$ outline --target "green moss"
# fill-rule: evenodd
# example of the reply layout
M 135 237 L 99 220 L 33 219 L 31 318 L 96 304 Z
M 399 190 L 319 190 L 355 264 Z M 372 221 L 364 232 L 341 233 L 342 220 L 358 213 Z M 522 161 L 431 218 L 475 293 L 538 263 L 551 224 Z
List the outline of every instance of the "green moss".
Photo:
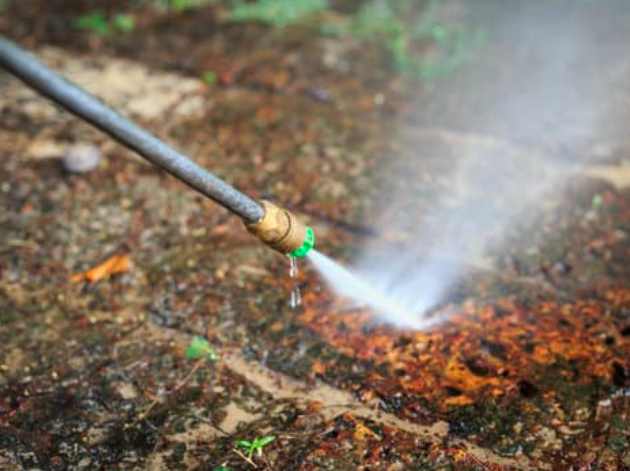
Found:
M 515 424 L 523 419 L 526 415 L 517 401 L 507 404 L 500 404 L 493 401 L 485 401 L 474 404 L 462 406 L 454 406 L 448 409 L 448 420 L 452 434 L 467 438 L 473 435 L 477 435 L 482 445 L 500 449 L 502 453 L 511 454 L 516 453 L 521 447 L 521 441 L 515 431 Z M 536 418 L 529 419 L 535 422 Z
M 609 444 L 612 450 L 617 453 L 621 453 L 627 450 L 630 446 L 630 442 L 626 436 L 620 435 L 616 435 L 609 440 Z
M 587 380 L 578 381 L 582 374 L 581 367 L 579 363 L 568 361 L 559 355 L 557 355 L 554 363 L 548 366 L 542 371 L 536 375 L 535 382 L 543 390 L 548 390 L 553 391 L 563 410 L 570 412 L 583 408 L 589 408 L 591 404 L 602 396 L 605 386 L 599 378 L 594 377 Z
M 612 423 L 611 434 L 608 440 L 609 447 L 616 453 L 621 453 L 627 450 L 630 446 L 630 441 L 628 438 L 628 432 L 630 429 L 630 424 L 620 417 L 616 416 L 612 418 Z

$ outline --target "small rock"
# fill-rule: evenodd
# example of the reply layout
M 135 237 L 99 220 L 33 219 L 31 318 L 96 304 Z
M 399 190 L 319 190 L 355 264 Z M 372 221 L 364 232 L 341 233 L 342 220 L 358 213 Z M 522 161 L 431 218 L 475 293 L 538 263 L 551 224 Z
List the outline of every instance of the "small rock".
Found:
M 121 382 L 117 382 L 114 387 L 119 396 L 126 400 L 134 399 L 138 397 L 138 392 L 136 388 L 133 384 L 129 383 Z
M 612 406 L 612 401 L 609 399 L 603 399 L 605 400 L 601 400 L 598 402 L 598 406 L 603 408 L 607 408 Z
M 307 92 L 308 96 L 309 96 L 315 100 L 325 103 L 334 103 L 335 99 L 331 92 L 324 88 L 316 87 L 308 88 Z
M 564 435 L 577 435 L 581 434 L 585 430 L 579 429 L 572 429 L 565 425 L 561 425 L 558 429 L 559 432 Z
M 68 150 L 62 160 L 64 169 L 71 173 L 87 173 L 92 171 L 97 168 L 102 156 L 100 149 L 94 145 L 84 144 L 76 144 Z

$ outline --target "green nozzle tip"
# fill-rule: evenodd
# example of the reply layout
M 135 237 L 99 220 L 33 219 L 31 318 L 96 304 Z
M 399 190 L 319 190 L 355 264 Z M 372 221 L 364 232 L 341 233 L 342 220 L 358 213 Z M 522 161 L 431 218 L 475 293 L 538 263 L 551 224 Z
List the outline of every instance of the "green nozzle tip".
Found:
M 289 256 L 299 258 L 306 256 L 310 252 L 314 246 L 315 240 L 314 232 L 310 227 L 306 227 L 306 236 L 304 241 L 301 247 L 294 251 L 288 254 Z

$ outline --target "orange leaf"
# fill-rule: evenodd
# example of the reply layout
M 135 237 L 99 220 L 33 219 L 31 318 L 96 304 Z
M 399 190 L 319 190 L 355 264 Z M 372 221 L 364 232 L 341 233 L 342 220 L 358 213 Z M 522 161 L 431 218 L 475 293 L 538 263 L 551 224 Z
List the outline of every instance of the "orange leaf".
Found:
M 368 427 L 360 423 L 359 422 L 356 426 L 354 433 L 354 439 L 357 441 L 363 441 L 367 438 L 376 438 L 377 436 L 375 432 Z
M 84 272 L 72 275 L 70 279 L 72 283 L 83 281 L 87 281 L 91 283 L 94 283 L 111 276 L 126 271 L 130 257 L 130 253 L 124 253 L 120 254 L 116 254 L 111 257 L 102 263 Z
M 316 360 L 313 364 L 313 372 L 318 375 L 323 375 L 326 373 L 327 369 L 326 365 L 322 362 Z

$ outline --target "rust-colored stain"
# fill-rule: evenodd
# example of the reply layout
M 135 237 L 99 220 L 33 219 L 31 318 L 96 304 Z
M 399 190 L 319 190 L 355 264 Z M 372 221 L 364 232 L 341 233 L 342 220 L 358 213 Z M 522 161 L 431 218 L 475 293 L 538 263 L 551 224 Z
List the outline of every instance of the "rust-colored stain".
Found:
M 489 306 L 467 303 L 451 315 L 443 325 L 426 332 L 401 332 L 385 326 L 367 327 L 374 320 L 368 311 L 348 312 L 327 308 L 330 303 L 306 294 L 306 305 L 310 307 L 301 314 L 300 320 L 341 352 L 349 356 L 370 361 L 386 367 L 387 375 L 372 370 L 368 383 L 382 397 L 400 392 L 429 400 L 443 411 L 452 405 L 461 405 L 504 396 L 532 397 L 539 394 L 550 399 L 557 393 L 551 388 L 545 390 L 544 383 L 551 367 L 561 361 L 573 367 L 559 372 L 562 376 L 576 370 L 579 374 L 570 380 L 576 384 L 591 382 L 595 377 L 606 383 L 624 386 L 627 379 L 630 342 L 621 312 L 630 307 L 630 290 L 605 290 L 601 295 L 604 302 L 578 300 L 573 302 L 546 301 L 527 309 L 508 300 Z M 318 361 L 313 369 L 317 375 L 326 375 L 326 366 Z
M 340 416 L 328 422 L 325 427 L 326 433 L 317 441 L 317 445 L 309 452 L 299 469 L 305 471 L 324 469 L 326 464 L 333 458 L 367 466 L 381 466 L 384 461 L 399 463 L 394 469 L 407 469 L 411 466 L 425 465 L 430 461 L 422 456 L 429 451 L 417 446 L 415 437 L 411 434 L 386 426 L 376 424 L 357 417 L 349 413 Z M 355 446 L 348 446 L 349 442 Z

